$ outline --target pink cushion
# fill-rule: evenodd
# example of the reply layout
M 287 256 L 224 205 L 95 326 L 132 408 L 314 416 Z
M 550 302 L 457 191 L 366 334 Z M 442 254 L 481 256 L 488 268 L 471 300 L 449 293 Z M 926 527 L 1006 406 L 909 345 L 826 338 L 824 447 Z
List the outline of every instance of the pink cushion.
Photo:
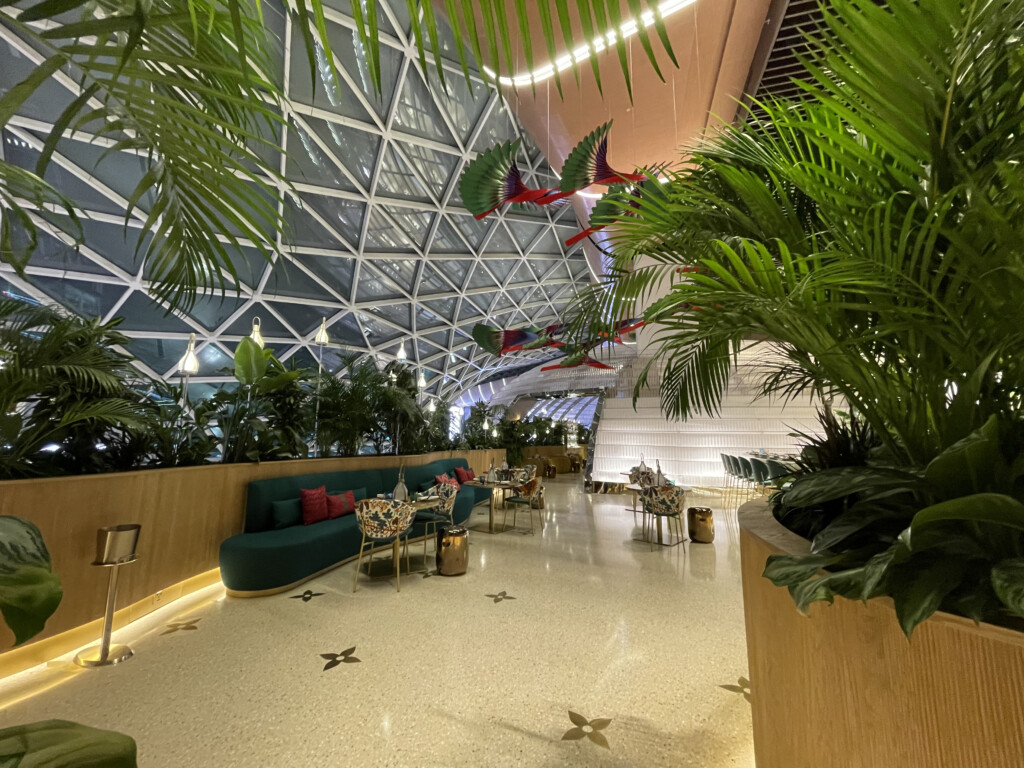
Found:
M 306 526 L 312 524 L 328 519 L 328 504 L 325 486 L 320 486 L 319 488 L 313 489 L 301 489 L 300 494 L 303 522 Z
M 327 496 L 328 517 L 332 519 L 349 514 L 354 514 L 355 510 L 355 503 L 354 492 L 351 490 L 336 494 L 331 494 Z

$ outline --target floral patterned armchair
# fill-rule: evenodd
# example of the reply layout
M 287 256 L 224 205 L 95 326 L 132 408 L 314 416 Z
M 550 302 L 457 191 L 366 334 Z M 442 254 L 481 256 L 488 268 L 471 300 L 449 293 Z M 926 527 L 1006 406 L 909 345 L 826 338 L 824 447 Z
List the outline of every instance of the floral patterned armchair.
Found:
M 360 502 L 355 509 L 359 528 L 366 538 L 381 540 L 391 539 L 400 536 L 410 528 L 416 510 L 410 503 L 388 499 L 368 499 Z
M 675 520 L 680 542 L 683 538 L 682 525 L 683 514 L 686 508 L 686 489 L 680 486 L 657 486 L 651 485 L 642 487 L 639 493 L 645 515 L 652 515 L 656 518 L 665 517 L 670 519 L 669 530 L 671 534 L 671 521 Z M 659 543 L 660 541 L 660 526 L 659 528 Z M 653 535 L 651 545 L 653 550 Z M 650 527 L 654 527 L 653 522 Z

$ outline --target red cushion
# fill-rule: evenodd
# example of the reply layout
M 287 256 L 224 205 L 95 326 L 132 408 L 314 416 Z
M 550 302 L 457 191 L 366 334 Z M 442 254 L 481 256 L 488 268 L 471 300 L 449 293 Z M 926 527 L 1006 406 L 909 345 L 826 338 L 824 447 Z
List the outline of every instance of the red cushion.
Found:
M 351 490 L 336 494 L 331 494 L 327 496 L 328 517 L 332 519 L 349 514 L 354 514 L 355 510 L 355 505 L 354 492 Z
M 454 471 L 455 471 L 456 477 L 460 485 L 470 481 L 472 479 L 469 474 L 467 470 L 461 467 L 456 467 Z
M 475 479 L 475 473 L 473 469 L 471 468 L 466 469 L 468 476 L 471 481 Z
M 301 489 L 300 494 L 303 522 L 306 526 L 315 523 L 328 519 L 328 505 L 325 485 L 315 489 Z

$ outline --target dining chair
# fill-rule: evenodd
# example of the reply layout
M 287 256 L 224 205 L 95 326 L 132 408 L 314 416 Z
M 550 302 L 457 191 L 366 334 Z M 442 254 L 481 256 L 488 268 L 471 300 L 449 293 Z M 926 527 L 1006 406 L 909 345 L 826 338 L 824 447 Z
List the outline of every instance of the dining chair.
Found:
M 770 472 L 767 463 L 756 456 L 749 459 L 754 476 L 755 485 L 762 491 L 770 484 Z
M 738 462 L 739 462 L 741 473 L 741 479 L 746 483 L 752 485 L 757 482 L 751 462 L 747 457 L 741 456 L 736 456 Z
M 774 459 L 768 459 L 766 463 L 768 467 L 770 480 L 774 481 L 780 478 L 786 477 L 794 474 L 795 470 Z
M 525 506 L 530 519 L 530 531 L 534 533 L 533 514 L 533 504 L 539 493 L 540 485 L 538 479 L 534 478 L 521 485 L 510 489 L 511 496 L 506 494 L 503 505 L 505 510 L 502 527 L 505 528 L 507 517 L 508 505 L 513 505 L 513 529 L 516 524 L 516 514 L 519 507 Z M 543 531 L 543 513 L 538 509 L 538 516 Z
M 391 542 L 393 546 L 393 558 L 395 570 L 397 591 L 400 591 L 400 568 L 399 543 L 404 541 L 408 569 L 409 565 L 408 544 L 408 536 L 411 530 L 415 507 L 407 502 L 390 499 L 369 499 L 360 501 L 356 508 L 357 523 L 362 535 L 353 584 L 353 593 L 357 590 L 361 558 L 365 548 L 370 545 L 368 572 L 372 566 L 374 547 Z
M 679 486 L 650 486 L 642 489 L 640 495 L 645 514 L 651 516 L 650 531 L 650 542 L 652 552 L 654 547 L 654 528 L 657 520 L 663 517 L 668 518 L 668 532 L 671 537 L 671 521 L 675 521 L 678 535 L 677 540 L 672 546 L 678 545 L 683 539 L 682 516 L 685 511 L 686 488 Z
M 421 522 L 424 526 L 424 567 L 426 567 L 427 547 L 427 541 L 431 536 L 432 530 L 436 535 L 438 525 L 443 524 L 454 525 L 453 514 L 455 499 L 458 492 L 458 486 L 448 483 L 443 483 L 434 487 L 434 491 L 438 496 L 438 506 L 417 510 L 413 521 L 414 525 Z

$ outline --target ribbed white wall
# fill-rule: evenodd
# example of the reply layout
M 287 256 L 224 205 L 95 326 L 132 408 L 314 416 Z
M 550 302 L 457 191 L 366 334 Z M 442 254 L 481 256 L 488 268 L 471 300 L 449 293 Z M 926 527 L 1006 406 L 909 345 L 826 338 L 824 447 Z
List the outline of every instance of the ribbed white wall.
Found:
M 783 403 L 754 398 L 755 387 L 749 382 L 756 357 L 749 353 L 741 357 L 740 367 L 734 375 L 718 416 L 693 418 L 684 422 L 671 422 L 663 416 L 657 391 L 654 387 L 637 401 L 635 411 L 632 402 L 632 383 L 636 378 L 623 369 L 617 390 L 607 395 L 595 439 L 593 480 L 609 482 L 624 482 L 623 472 L 639 463 L 641 455 L 651 468 L 659 459 L 663 472 L 673 481 L 686 485 L 721 486 L 725 477 L 719 453 L 736 454 L 763 449 L 771 452 L 788 453 L 797 451 L 798 441 L 789 435 L 794 431 L 817 432 L 816 408 L 809 397 Z M 630 367 L 637 371 L 643 361 Z

